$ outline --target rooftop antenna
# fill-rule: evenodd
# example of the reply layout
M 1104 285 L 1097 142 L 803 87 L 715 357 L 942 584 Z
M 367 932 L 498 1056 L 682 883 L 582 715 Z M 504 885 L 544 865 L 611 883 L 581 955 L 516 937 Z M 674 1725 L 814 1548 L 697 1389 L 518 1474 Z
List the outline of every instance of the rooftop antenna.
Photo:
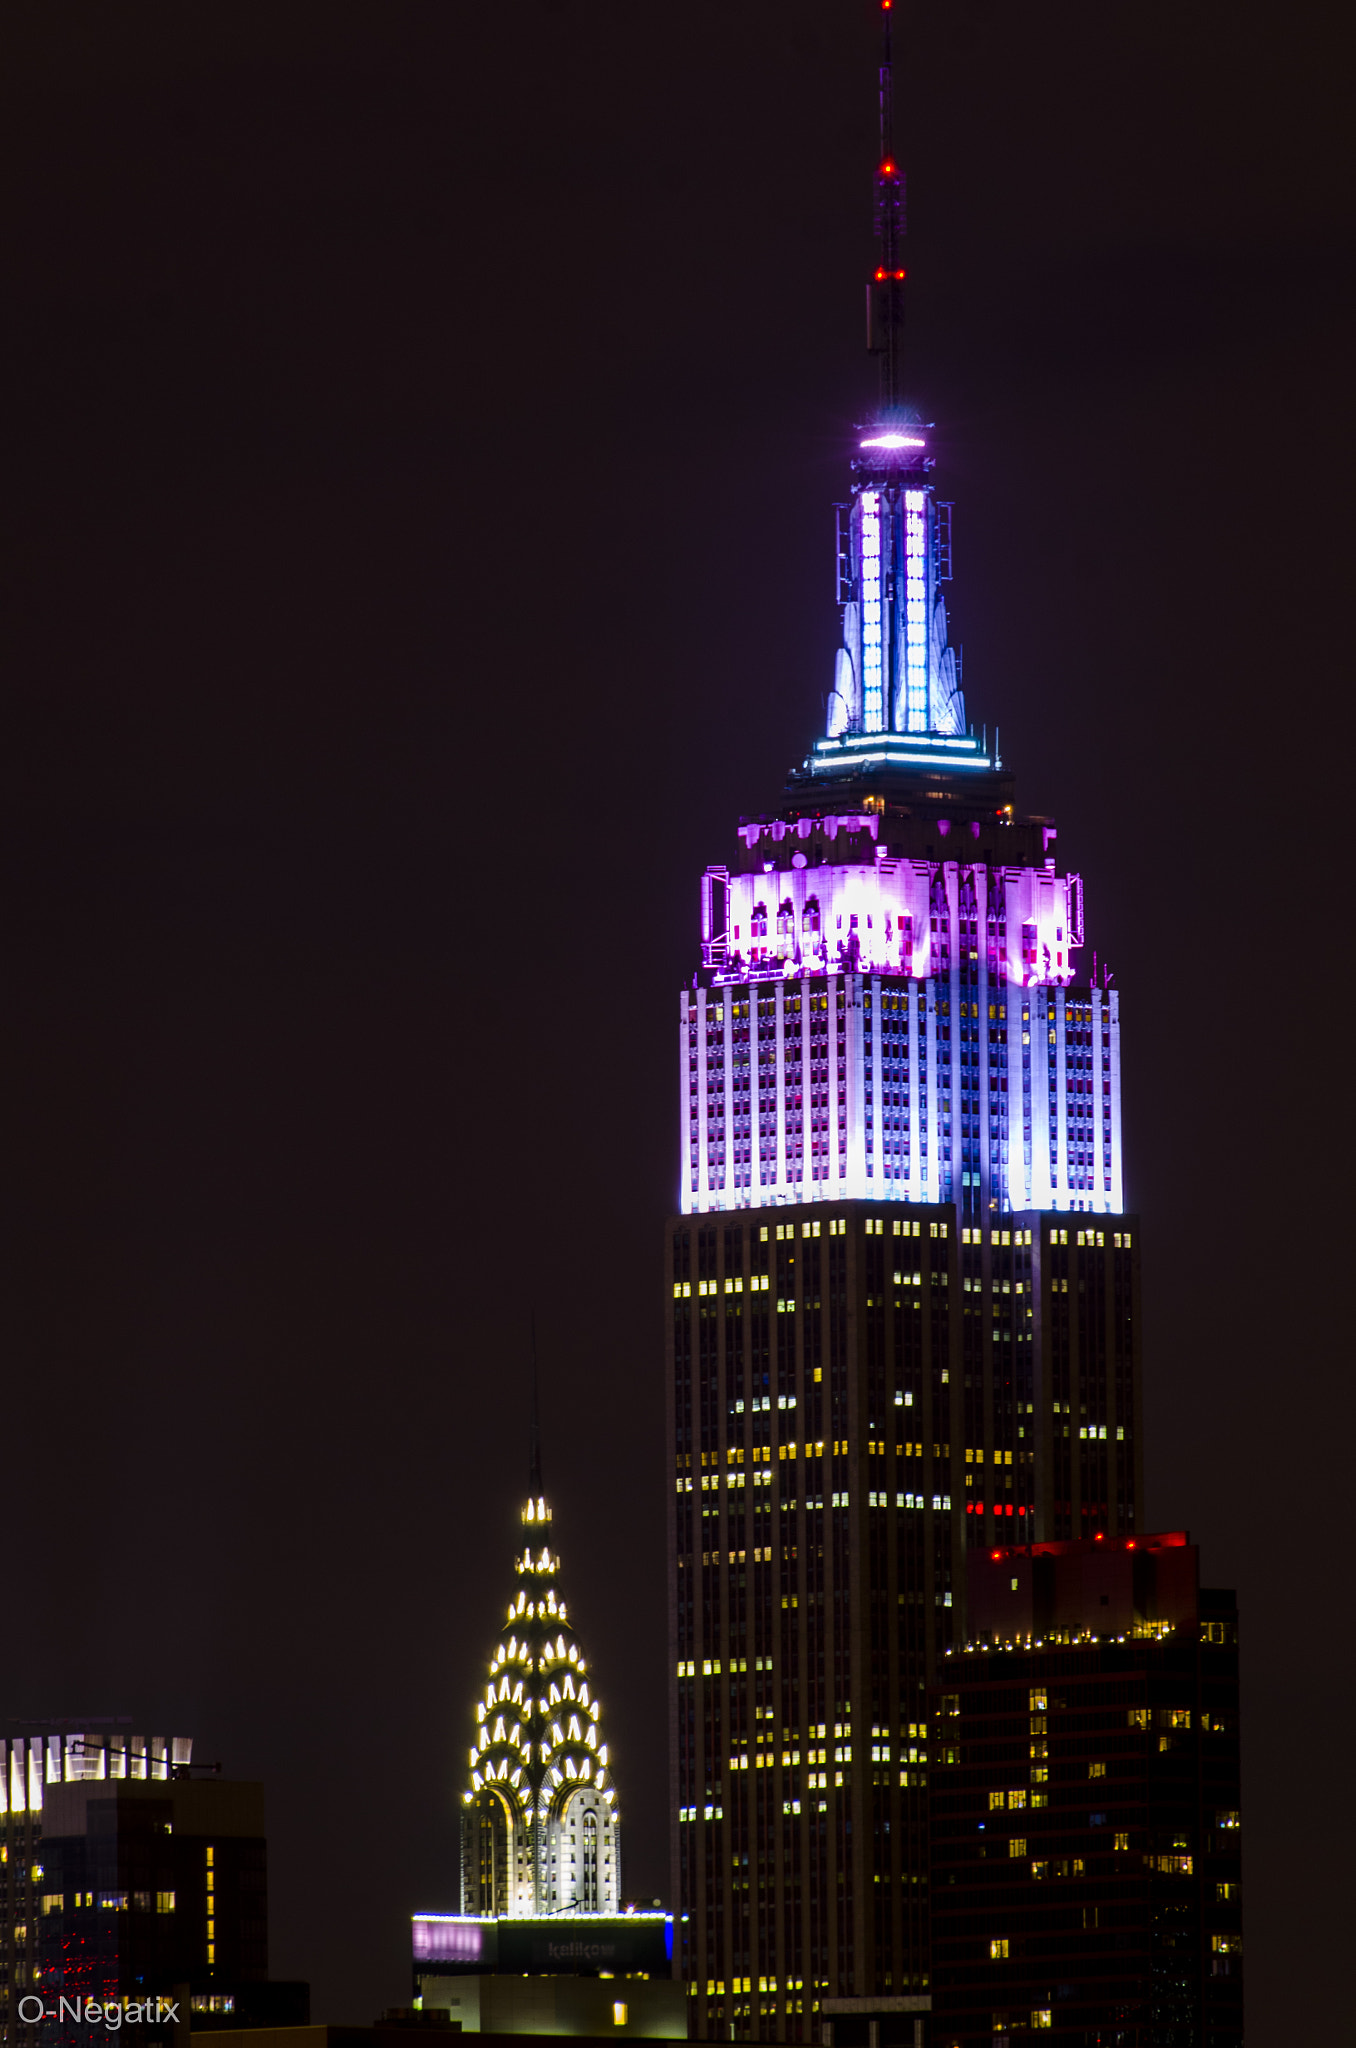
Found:
M 539 1382 L 535 1319 L 535 1307 L 531 1312 L 531 1391 L 529 1445 L 529 1494 L 531 1499 L 540 1499 L 543 1493 L 541 1469 L 539 1406 Z
M 880 244 L 879 258 L 868 291 L 868 348 L 880 361 L 880 399 L 883 410 L 897 407 L 901 401 L 905 271 L 900 248 L 906 231 L 905 180 L 895 157 L 893 135 L 892 24 L 893 0 L 881 0 L 882 52 L 879 73 L 879 107 L 880 133 L 876 183 L 875 233 Z

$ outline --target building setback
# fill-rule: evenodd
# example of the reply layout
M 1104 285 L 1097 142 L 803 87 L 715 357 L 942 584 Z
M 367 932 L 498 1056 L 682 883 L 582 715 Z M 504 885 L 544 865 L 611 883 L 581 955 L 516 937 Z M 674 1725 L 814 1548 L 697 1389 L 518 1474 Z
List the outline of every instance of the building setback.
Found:
M 1242 2041 L 1241 1833 L 1237 1612 L 1233 1593 L 1198 1589 L 1198 1553 L 1181 1534 L 975 1552 L 969 1559 L 971 1646 L 944 1659 L 932 1698 L 931 1874 L 934 2035 L 935 2048 L 1004 2048 L 1047 2030 L 1074 2048 L 1116 2041 L 1128 2048 L 1233 2048 Z

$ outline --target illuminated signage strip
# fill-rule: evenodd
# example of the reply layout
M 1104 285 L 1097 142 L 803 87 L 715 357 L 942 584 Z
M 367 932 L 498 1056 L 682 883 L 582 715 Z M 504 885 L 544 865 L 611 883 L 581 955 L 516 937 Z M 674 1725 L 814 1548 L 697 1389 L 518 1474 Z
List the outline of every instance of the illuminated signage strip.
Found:
M 869 765 L 912 765 L 934 768 L 940 765 L 937 755 L 927 755 L 910 750 L 902 751 L 877 745 L 868 751 L 852 749 L 850 756 L 854 763 Z M 947 765 L 969 769 L 986 769 L 990 765 L 985 758 L 958 756 L 947 760 Z M 816 765 L 824 764 L 828 749 L 825 745 L 825 753 Z
M 986 759 L 980 752 L 980 743 L 972 736 L 929 735 L 920 734 L 896 741 L 893 735 L 884 736 L 886 744 L 906 745 L 910 748 L 933 748 L 945 755 L 956 753 L 976 755 L 988 765 Z M 819 739 L 815 744 L 815 752 L 841 751 L 855 754 L 865 747 L 879 748 L 882 740 L 859 735 L 848 735 L 839 737 Z

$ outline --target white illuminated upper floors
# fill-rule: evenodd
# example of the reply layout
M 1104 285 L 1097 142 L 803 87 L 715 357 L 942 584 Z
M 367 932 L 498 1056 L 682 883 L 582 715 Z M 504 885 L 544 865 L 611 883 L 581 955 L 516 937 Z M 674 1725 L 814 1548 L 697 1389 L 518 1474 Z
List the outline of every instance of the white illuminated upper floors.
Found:
M 914 1202 L 953 1202 L 970 1217 L 1033 1209 L 1120 1213 L 1124 1207 L 1120 1103 L 1119 999 L 1116 989 L 1035 982 L 1027 986 L 989 974 L 984 959 L 960 961 L 955 950 L 945 970 L 927 975 L 779 970 L 683 991 L 679 1016 L 683 1213 L 816 1201 L 837 1196 Z

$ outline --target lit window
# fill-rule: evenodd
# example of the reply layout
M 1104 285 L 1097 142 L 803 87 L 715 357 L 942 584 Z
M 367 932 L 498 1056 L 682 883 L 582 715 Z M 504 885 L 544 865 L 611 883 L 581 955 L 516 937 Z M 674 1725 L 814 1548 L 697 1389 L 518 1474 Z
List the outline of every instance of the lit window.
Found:
M 1007 1959 L 1009 1955 L 1009 1939 L 1005 1937 L 991 1939 L 989 1946 L 990 1958 L 994 1960 Z
M 1027 1843 L 1026 1838 L 1012 1837 L 1009 1841 L 1009 1854 L 1011 1858 L 1025 1858 L 1027 1851 Z

